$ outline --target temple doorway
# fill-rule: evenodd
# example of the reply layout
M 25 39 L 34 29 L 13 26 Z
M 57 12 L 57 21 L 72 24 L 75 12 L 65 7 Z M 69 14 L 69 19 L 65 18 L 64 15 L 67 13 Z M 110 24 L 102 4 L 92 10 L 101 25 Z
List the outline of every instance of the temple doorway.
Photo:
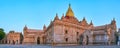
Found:
M 40 37 L 38 37 L 37 40 L 37 44 L 40 44 Z
M 83 35 L 80 35 L 80 37 L 79 44 L 82 45 L 83 43 Z
M 89 38 L 90 37 L 86 36 L 86 45 L 90 44 L 89 43 Z

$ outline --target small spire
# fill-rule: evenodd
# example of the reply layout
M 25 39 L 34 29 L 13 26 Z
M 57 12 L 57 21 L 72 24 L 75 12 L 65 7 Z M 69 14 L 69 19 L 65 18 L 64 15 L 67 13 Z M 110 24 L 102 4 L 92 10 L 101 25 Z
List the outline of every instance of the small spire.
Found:
M 69 7 L 70 9 L 71 5 L 69 2 Z
M 64 13 L 61 15 L 64 16 Z
M 27 28 L 27 25 L 25 25 L 25 28 Z
M 27 26 L 25 24 L 24 30 L 28 29 L 27 28 Z
M 44 23 L 44 28 L 46 28 L 46 25 Z
M 83 26 L 84 25 L 88 25 L 87 20 L 86 22 L 85 16 L 82 21 Z
M 90 25 L 94 25 L 93 24 L 91 19 Z
M 115 21 L 115 18 L 113 18 L 113 21 Z
M 56 12 L 56 16 L 54 20 L 59 20 L 58 15 Z
M 63 14 L 61 19 L 65 18 L 64 17 L 64 12 Z
M 58 16 L 57 12 L 56 15 L 57 16 Z
M 84 16 L 83 21 L 86 21 L 85 17 Z
M 111 24 L 115 24 L 116 22 L 114 17 L 113 20 L 112 19 Z
M 46 30 L 46 25 L 44 24 L 43 30 Z

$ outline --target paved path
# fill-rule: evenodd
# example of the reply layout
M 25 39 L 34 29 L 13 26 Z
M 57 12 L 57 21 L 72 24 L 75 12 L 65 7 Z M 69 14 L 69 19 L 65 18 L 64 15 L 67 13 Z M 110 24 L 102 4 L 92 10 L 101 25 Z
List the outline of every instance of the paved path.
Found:
M 120 46 L 115 45 L 111 46 L 81 46 L 75 45 L 77 46 L 73 45 L 75 46 L 57 46 L 45 45 L 5 45 L 1 44 L 3 45 L 0 44 L 0 48 L 120 48 Z

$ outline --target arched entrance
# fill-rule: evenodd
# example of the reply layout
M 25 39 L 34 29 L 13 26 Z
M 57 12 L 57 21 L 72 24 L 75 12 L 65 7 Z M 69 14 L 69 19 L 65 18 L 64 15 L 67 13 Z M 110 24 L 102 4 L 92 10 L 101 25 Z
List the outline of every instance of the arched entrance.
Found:
M 5 43 L 7 43 L 7 40 L 5 40 Z
M 16 40 L 16 44 L 18 44 L 18 40 Z
M 9 39 L 8 42 L 9 45 L 11 43 Z
M 83 43 L 83 35 L 80 35 L 80 37 L 79 44 L 82 45 Z
M 37 44 L 40 44 L 40 37 L 38 37 L 37 40 Z
M 89 38 L 90 37 L 86 36 L 86 45 L 90 44 L 89 43 Z
M 15 44 L 15 42 L 16 41 L 12 40 L 12 44 Z
M 92 37 L 91 35 L 91 31 L 90 30 L 86 30 L 83 34 L 83 44 L 86 45 L 92 44 L 90 43 L 92 40 L 91 36 Z

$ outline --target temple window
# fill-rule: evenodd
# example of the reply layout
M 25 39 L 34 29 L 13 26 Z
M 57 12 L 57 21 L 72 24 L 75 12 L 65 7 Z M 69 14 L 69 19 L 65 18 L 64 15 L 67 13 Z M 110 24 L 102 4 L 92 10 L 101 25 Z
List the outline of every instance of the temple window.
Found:
M 80 39 L 77 39 L 77 43 L 79 40 Z
M 68 32 L 69 31 L 65 30 L 65 34 L 68 34 Z
M 68 38 L 65 38 L 65 41 L 68 42 Z
M 77 32 L 77 35 L 79 35 L 79 32 Z

